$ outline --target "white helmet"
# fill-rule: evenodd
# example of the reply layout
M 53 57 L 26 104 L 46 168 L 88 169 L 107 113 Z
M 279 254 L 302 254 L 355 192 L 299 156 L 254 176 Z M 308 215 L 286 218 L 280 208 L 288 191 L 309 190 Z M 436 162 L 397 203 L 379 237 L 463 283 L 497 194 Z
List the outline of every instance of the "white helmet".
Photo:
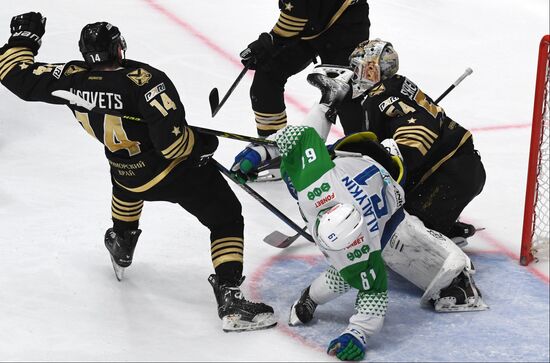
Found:
M 379 39 L 363 41 L 355 48 L 350 57 L 350 64 L 354 71 L 354 75 L 352 79 L 353 87 L 352 98 L 356 98 L 371 88 L 377 83 L 391 77 L 398 72 L 399 66 L 398 54 L 394 49 L 391 43 L 383 41 Z
M 344 249 L 349 246 L 355 241 L 362 236 L 364 225 L 364 220 L 361 212 L 351 204 L 343 203 L 338 203 L 332 207 L 324 210 L 319 213 L 314 227 L 314 233 L 320 246 L 325 249 L 331 251 L 336 251 Z

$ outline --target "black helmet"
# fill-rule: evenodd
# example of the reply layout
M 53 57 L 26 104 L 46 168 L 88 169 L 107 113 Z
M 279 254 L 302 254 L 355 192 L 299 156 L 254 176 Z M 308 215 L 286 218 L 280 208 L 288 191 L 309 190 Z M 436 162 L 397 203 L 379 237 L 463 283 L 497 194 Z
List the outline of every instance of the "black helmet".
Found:
M 85 26 L 82 30 L 79 42 L 79 48 L 87 64 L 94 65 L 110 63 L 120 58 L 119 51 L 119 44 L 123 52 L 126 50 L 126 43 L 118 28 L 107 22 L 96 22 Z

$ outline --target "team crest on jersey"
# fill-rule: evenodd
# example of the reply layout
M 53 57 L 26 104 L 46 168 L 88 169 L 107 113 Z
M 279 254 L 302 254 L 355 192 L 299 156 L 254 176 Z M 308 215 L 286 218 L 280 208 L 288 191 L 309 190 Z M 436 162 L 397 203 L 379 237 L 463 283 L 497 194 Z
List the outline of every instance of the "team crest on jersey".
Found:
M 371 97 L 378 95 L 382 93 L 386 90 L 384 85 L 382 83 L 380 84 L 369 91 L 368 95 Z
M 139 68 L 127 74 L 128 79 L 129 78 L 135 83 L 139 86 L 143 86 L 143 85 L 147 84 L 152 77 L 152 75 L 144 69 L 143 68 Z
M 65 76 L 69 76 L 79 72 L 86 71 L 86 68 L 80 67 L 75 65 L 71 65 L 65 70 L 64 74 Z

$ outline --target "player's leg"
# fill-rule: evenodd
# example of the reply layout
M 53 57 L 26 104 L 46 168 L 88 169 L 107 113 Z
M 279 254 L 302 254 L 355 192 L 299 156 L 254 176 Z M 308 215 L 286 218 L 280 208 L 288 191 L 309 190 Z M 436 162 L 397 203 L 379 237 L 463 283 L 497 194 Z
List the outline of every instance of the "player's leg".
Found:
M 252 106 L 255 116 L 257 131 L 259 136 L 268 136 L 285 126 L 287 122 L 286 109 L 284 98 L 285 85 L 288 78 L 306 68 L 313 60 L 315 56 L 315 52 L 304 42 L 298 42 L 284 48 L 271 60 L 265 65 L 256 70 L 250 92 Z
M 113 227 L 108 229 L 105 234 L 104 241 L 106 247 L 110 254 L 117 279 L 122 280 L 124 273 L 124 269 L 130 266 L 133 260 L 133 256 L 136 245 L 141 232 L 138 228 L 139 224 L 139 220 L 143 206 L 143 201 L 134 196 L 129 193 L 126 193 L 117 186 L 113 184 L 113 190 L 111 208 Z
M 350 290 L 351 286 L 342 278 L 340 274 L 333 266 L 329 266 L 329 268 L 319 275 L 302 293 L 299 299 L 295 301 L 290 310 L 289 325 L 296 325 L 308 323 L 312 320 L 317 306 L 324 304 L 334 299 Z
M 486 176 L 484 168 L 478 153 L 473 148 L 473 143 L 469 141 L 459 149 L 455 155 L 447 161 L 424 183 L 407 194 L 406 209 L 409 213 L 420 218 L 427 227 L 438 231 L 453 239 L 464 239 L 472 235 L 475 231 L 474 227 L 457 221 L 462 211 L 482 190 L 485 183 Z
M 266 304 L 247 301 L 239 287 L 245 279 L 242 275 L 243 267 L 244 241 L 243 235 L 244 225 L 240 203 L 222 175 L 211 162 L 210 163 L 199 168 L 194 168 L 183 177 L 177 180 L 179 194 L 178 203 L 197 218 L 200 222 L 210 230 L 211 257 L 215 273 L 209 277 L 218 305 L 218 313 L 225 331 L 255 330 L 274 326 L 276 322 L 272 308 Z
M 387 265 L 393 270 L 420 288 L 425 292 L 420 301 L 424 304 L 433 303 L 437 311 L 456 311 L 481 310 L 486 308 L 479 291 L 473 282 L 471 264 L 470 260 L 459 247 L 441 233 L 426 228 L 419 219 L 406 213 L 405 218 L 398 227 L 390 240 L 383 249 L 383 258 Z

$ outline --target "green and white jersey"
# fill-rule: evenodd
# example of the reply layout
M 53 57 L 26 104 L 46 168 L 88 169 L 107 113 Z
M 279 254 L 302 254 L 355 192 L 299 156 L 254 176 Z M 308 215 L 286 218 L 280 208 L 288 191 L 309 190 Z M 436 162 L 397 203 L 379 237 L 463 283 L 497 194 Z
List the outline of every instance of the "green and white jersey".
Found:
M 364 342 L 382 328 L 387 308 L 387 277 L 385 265 L 382 256 L 382 250 L 403 218 L 404 192 L 400 185 L 392 179 L 387 171 L 370 157 L 340 156 L 332 160 L 322 139 L 314 128 L 302 126 L 288 126 L 274 134 L 282 157 L 281 170 L 283 174 L 287 174 L 297 192 L 298 201 L 311 233 L 316 238 L 313 230 L 319 212 L 340 203 L 352 204 L 363 213 L 365 226 L 362 234 L 345 249 L 336 251 L 324 249 L 316 240 L 317 245 L 327 259 L 331 266 L 311 284 L 311 293 L 315 293 L 319 304 L 347 291 L 352 287 L 358 290 L 355 306 L 356 313 L 350 317 L 348 326 L 344 332 L 355 336 Z
M 327 251 L 317 244 L 331 264 L 338 270 L 347 283 L 359 290 L 373 292 L 385 292 L 387 288 L 385 267 L 381 255 L 382 246 L 388 240 L 400 219 L 391 217 L 398 211 L 402 212 L 404 201 L 404 192 L 400 185 L 392 179 L 388 172 L 379 164 L 367 156 L 359 157 L 348 156 L 331 159 L 324 142 L 313 128 L 300 126 L 287 126 L 276 134 L 275 139 L 281 152 L 282 159 L 281 170 L 287 173 L 297 191 L 299 204 L 312 232 L 319 212 L 338 203 L 347 203 L 352 204 L 363 213 L 366 227 L 362 235 L 343 251 Z

